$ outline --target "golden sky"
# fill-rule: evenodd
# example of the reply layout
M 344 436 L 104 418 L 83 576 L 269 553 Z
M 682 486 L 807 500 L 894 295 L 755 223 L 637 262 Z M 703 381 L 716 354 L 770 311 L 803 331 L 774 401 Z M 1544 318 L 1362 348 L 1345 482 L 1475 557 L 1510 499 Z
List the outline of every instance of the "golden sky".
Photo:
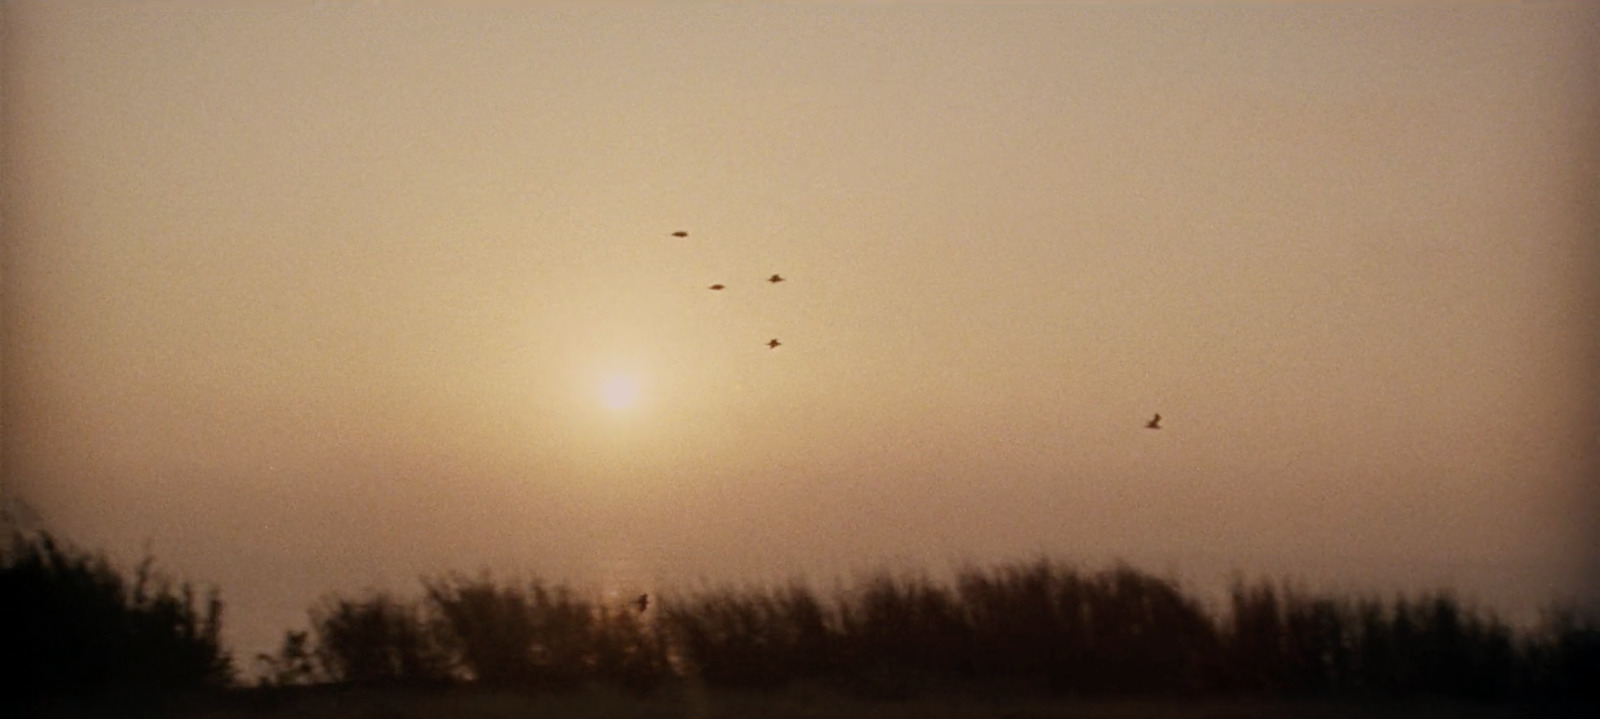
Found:
M 875 565 L 930 568 L 1047 554 L 1094 565 L 1120 558 L 1203 585 L 1240 570 L 1374 592 L 1442 585 L 1516 613 L 1557 597 L 1596 596 L 1596 352 L 1600 8 L 1580 2 L 1290 6 L 1286 4 L 810 5 L 10 2 L 4 16 L 3 484 L 59 533 L 130 559 L 146 548 L 185 577 L 221 585 L 241 657 L 265 647 L 321 594 L 384 585 L 410 592 L 418 574 L 485 567 L 625 590 L 701 580 L 829 579 Z

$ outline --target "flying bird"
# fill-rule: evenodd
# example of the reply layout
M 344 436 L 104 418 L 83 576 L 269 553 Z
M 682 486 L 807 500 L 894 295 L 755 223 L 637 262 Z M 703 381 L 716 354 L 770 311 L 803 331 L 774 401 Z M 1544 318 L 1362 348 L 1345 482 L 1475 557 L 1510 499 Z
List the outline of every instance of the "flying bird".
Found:
M 1162 416 L 1157 412 L 1153 418 L 1145 425 L 1147 429 L 1159 429 L 1161 428 L 1159 424 Z
M 775 349 L 782 344 L 778 339 L 774 338 L 769 341 L 766 345 L 771 349 Z
M 684 238 L 688 236 L 688 233 L 685 231 L 674 231 L 670 236 L 678 238 Z
M 709 289 L 715 291 L 719 291 L 725 289 L 725 285 L 721 284 L 714 284 L 710 286 L 709 285 Z
M 785 279 L 778 274 L 774 274 L 769 277 L 767 281 L 770 283 L 776 283 L 785 281 Z
M 647 609 L 649 602 L 648 594 L 642 594 L 630 604 L 636 606 L 639 612 L 642 613 Z

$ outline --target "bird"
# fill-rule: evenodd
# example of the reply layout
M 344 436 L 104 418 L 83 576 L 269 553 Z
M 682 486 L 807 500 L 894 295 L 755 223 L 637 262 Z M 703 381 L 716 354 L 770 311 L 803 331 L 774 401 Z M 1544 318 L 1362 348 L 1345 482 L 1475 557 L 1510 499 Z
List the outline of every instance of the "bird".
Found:
M 766 343 L 769 349 L 775 349 L 782 344 L 778 339 L 774 338 L 767 343 Z
M 1144 426 L 1148 429 L 1159 429 L 1161 428 L 1159 424 L 1162 416 L 1157 412 L 1153 418 Z
M 649 602 L 648 594 L 640 594 L 637 599 L 630 603 L 637 607 L 639 612 L 642 613 L 648 608 Z
M 688 233 L 685 231 L 674 231 L 670 236 L 678 238 L 684 238 L 688 236 Z
M 785 281 L 785 278 L 781 277 L 781 275 L 775 273 L 769 277 L 767 281 L 770 283 L 776 283 Z
M 718 291 L 725 289 L 725 285 L 718 283 L 720 284 L 714 284 L 709 286 L 709 290 Z

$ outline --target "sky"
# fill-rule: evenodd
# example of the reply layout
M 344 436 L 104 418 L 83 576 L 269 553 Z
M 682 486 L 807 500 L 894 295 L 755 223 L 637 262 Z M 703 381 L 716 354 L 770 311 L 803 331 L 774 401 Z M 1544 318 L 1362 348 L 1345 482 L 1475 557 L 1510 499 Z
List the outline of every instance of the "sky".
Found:
M 328 593 L 418 589 L 417 578 L 452 571 L 550 579 L 613 594 L 803 577 L 820 585 L 877 568 L 930 570 L 1048 556 L 1093 569 L 1120 560 L 1203 589 L 1237 576 L 1291 577 L 1314 588 L 1381 593 L 1451 587 L 1469 601 L 1524 618 L 1549 601 L 1600 601 L 1600 275 L 1600 6 L 1574 2 L 1390 4 L 569 4 L 10 2 L 3 9 L 3 296 L 0 488 L 47 529 L 130 564 L 149 551 L 174 575 L 223 590 L 230 641 L 246 665 Z

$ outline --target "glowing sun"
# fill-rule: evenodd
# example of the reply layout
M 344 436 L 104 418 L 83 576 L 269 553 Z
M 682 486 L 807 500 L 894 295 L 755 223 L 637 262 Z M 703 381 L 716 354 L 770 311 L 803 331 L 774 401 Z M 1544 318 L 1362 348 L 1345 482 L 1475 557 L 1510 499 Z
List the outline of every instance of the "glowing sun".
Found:
M 634 404 L 638 397 L 638 385 L 630 376 L 616 375 L 605 380 L 601 393 L 602 402 L 608 408 L 614 410 L 626 409 Z

